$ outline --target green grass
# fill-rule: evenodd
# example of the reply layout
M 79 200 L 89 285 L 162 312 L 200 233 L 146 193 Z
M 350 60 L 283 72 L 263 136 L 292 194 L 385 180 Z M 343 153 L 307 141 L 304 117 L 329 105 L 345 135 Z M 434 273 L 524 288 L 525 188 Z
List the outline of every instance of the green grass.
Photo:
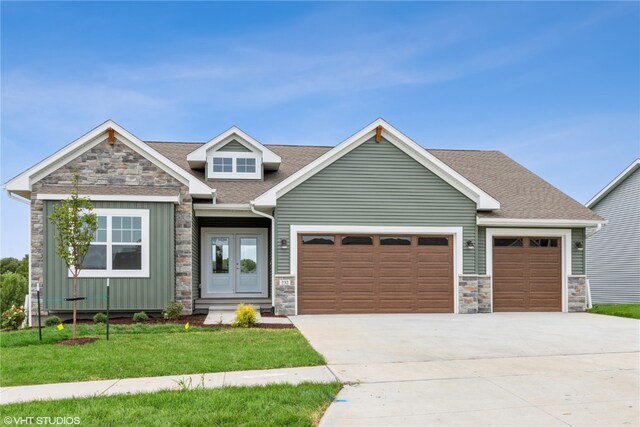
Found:
M 609 315 L 621 317 L 626 317 L 631 318 L 640 319 L 640 304 L 600 304 L 598 305 L 594 305 L 593 308 L 586 310 L 590 313 Z
M 215 389 L 201 389 L 185 391 L 165 391 L 156 393 L 32 402 L 0 406 L 0 418 L 9 417 L 79 417 L 80 425 L 87 426 L 123 426 L 127 425 L 146 426 L 315 426 L 341 387 L 340 383 L 322 384 L 305 383 L 296 386 L 288 385 L 275 385 L 251 387 L 230 387 Z
M 107 379 L 260 369 L 321 365 L 325 363 L 323 357 L 314 350 L 297 329 L 240 329 L 206 328 L 191 327 L 188 331 L 181 325 L 112 325 L 110 341 L 105 340 L 105 325 L 78 325 L 78 336 L 98 336 L 99 341 L 89 344 L 74 346 L 65 346 L 54 344 L 59 340 L 70 337 L 72 327 L 67 324 L 62 332 L 51 326 L 43 330 L 43 344 L 38 343 L 38 334 L 36 329 L 0 333 L 0 350 L 2 354 L 2 362 L 0 368 L 0 385 L 7 386 Z

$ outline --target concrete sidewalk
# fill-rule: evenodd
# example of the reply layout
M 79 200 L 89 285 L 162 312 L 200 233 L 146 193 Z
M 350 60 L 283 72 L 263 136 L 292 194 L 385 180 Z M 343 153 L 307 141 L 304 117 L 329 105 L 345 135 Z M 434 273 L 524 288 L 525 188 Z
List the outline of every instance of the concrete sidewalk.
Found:
M 0 387 L 0 404 L 6 404 L 39 400 L 45 400 L 126 394 L 146 393 L 167 390 L 175 390 L 203 388 L 217 388 L 227 386 L 251 386 L 273 384 L 298 384 L 305 382 L 328 383 L 338 380 L 326 366 L 303 367 L 261 370 L 165 376 L 66 383 L 4 387 Z

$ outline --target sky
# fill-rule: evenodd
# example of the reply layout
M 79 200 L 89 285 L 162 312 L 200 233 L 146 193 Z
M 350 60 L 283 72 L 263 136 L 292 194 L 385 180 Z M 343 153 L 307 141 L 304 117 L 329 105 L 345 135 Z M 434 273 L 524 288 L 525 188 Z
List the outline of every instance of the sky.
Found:
M 500 150 L 583 204 L 640 155 L 640 2 L 569 2 L 333 3 L 81 2 L 1 2 L 0 176 L 3 183 L 111 117 L 142 140 L 181 141 L 206 141 L 235 124 L 262 143 L 335 145 L 380 116 L 426 148 Z M 28 252 L 28 206 L 8 198 L 3 191 L 1 202 L 0 256 L 22 256 Z

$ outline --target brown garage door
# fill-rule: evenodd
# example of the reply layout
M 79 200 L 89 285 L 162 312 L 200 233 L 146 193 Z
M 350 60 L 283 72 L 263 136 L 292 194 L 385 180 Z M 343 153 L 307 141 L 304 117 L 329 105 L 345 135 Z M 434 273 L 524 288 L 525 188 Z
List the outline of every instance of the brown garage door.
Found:
M 453 312 L 453 242 L 451 236 L 325 234 L 321 235 L 300 235 L 298 245 L 298 308 L 300 314 L 347 313 Z
M 493 311 L 561 311 L 562 307 L 561 250 L 561 238 L 529 237 L 494 237 L 493 248 Z

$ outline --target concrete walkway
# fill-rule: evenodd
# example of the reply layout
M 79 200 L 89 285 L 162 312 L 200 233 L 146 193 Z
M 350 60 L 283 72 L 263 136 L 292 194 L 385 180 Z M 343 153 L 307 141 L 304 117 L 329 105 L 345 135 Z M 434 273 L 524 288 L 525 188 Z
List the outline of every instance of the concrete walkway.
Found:
M 325 356 L 329 367 L 345 385 L 320 422 L 322 426 L 640 426 L 640 324 L 639 320 L 577 313 L 500 313 L 483 315 L 337 315 L 292 317 L 293 322 L 317 350 Z
M 175 390 L 203 388 L 216 388 L 228 386 L 252 386 L 272 384 L 291 384 L 295 385 L 304 382 L 327 383 L 338 380 L 326 366 L 306 367 L 214 373 L 137 378 L 65 383 L 4 387 L 0 388 L 0 404 L 6 404 L 39 400 L 45 400 L 126 394 L 148 393 L 164 390 Z

